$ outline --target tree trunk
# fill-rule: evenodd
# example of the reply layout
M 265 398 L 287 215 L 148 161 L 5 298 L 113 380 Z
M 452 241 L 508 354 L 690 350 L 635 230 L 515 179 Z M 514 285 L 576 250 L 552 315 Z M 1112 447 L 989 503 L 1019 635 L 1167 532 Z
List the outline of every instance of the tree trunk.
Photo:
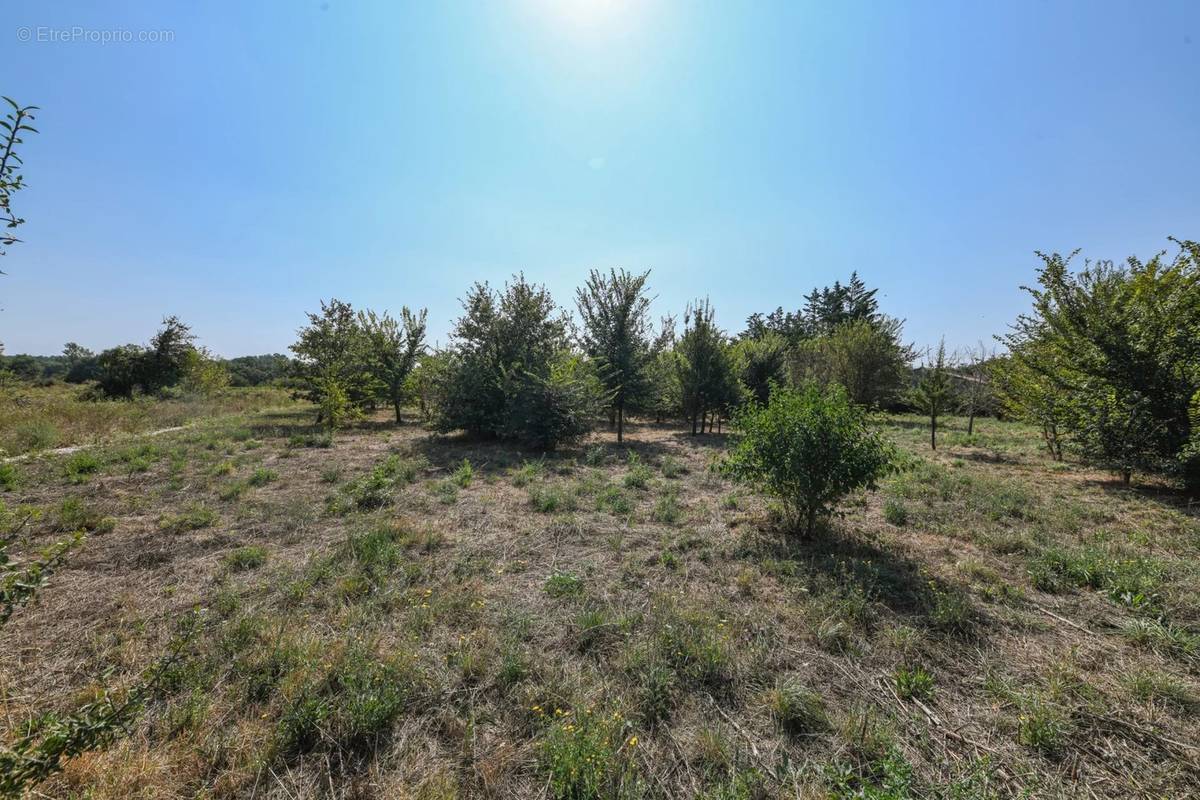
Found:
M 816 507 L 810 507 L 807 511 L 806 526 L 806 538 L 811 538 L 814 532 L 816 515 Z
M 1121 471 L 1122 481 L 1124 485 L 1129 486 L 1131 482 L 1132 472 L 1130 469 L 1125 469 Z
M 623 404 L 619 404 L 617 408 L 617 429 L 618 443 L 623 442 L 623 429 L 624 425 Z
M 975 418 L 975 410 L 974 405 L 972 405 L 969 412 L 968 431 L 968 435 L 969 437 L 973 435 L 973 426 Z
M 401 402 L 400 398 L 396 397 L 393 401 L 395 413 L 395 420 L 397 425 L 400 425 L 402 423 L 401 412 Z
M 931 414 L 931 449 L 936 450 L 936 441 L 937 421 L 937 417 Z

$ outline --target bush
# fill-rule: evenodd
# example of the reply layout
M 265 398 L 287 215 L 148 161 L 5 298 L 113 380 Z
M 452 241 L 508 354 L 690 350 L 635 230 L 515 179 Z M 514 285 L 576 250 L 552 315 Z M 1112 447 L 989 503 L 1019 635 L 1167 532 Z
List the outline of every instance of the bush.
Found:
M 499 294 L 484 284 L 474 286 L 464 301 L 465 315 L 455 324 L 453 346 L 440 357 L 437 370 L 430 375 L 434 427 L 441 432 L 462 430 L 472 435 L 508 439 L 548 451 L 589 433 L 600 410 L 603 395 L 598 378 L 578 359 L 569 356 L 569 320 L 556 306 L 547 291 L 518 277 Z
M 784 500 L 792 529 L 802 527 L 806 535 L 812 535 L 818 515 L 828 515 L 837 501 L 856 488 L 869 487 L 889 468 L 894 451 L 879 434 L 868 429 L 863 412 L 848 401 L 845 391 L 838 386 L 823 388 L 810 383 L 798 390 L 779 390 L 773 393 L 766 408 L 747 406 L 735 415 L 734 425 L 743 436 L 724 465 L 728 473 Z

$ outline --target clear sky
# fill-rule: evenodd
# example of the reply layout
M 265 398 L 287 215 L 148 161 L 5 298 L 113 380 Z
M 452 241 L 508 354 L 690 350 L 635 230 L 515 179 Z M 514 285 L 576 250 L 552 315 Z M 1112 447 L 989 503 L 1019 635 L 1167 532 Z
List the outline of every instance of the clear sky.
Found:
M 491 2 L 69 2 L 7 0 L 0 18 L 0 93 L 43 108 L 23 152 L 29 186 L 15 206 L 29 221 L 0 265 L 0 337 L 9 352 L 54 353 L 69 339 L 96 349 L 150 337 L 164 313 L 178 314 L 221 355 L 283 351 L 318 300 L 333 296 L 378 309 L 427 306 L 432 337 L 443 342 L 467 285 L 522 270 L 568 305 L 590 267 L 650 268 L 657 312 L 681 312 L 689 299 L 708 294 L 731 333 L 754 311 L 800 307 L 805 292 L 859 271 L 916 344 L 966 345 L 999 332 L 1027 303 L 1018 286 L 1032 280 L 1036 248 L 1116 258 L 1163 249 L 1167 237 L 1200 238 L 1200 2 L 728 2 L 656 0 L 495 0 Z M 114 29 L 134 41 L 85 41 Z

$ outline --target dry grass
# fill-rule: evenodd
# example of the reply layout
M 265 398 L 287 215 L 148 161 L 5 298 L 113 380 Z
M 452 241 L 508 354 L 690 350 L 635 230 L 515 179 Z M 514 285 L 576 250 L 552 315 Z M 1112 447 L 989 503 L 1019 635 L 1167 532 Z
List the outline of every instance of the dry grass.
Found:
M 111 668 L 111 684 L 128 682 L 167 647 L 175 622 L 195 606 L 203 607 L 204 629 L 128 738 L 77 759 L 40 791 L 54 797 L 868 797 L 1187 797 L 1200 792 L 1197 654 L 1186 642 L 1200 627 L 1196 585 L 1200 522 L 1159 486 L 1123 491 L 1102 475 L 1045 461 L 1030 430 L 985 419 L 970 442 L 952 424 L 937 455 L 927 452 L 915 417 L 882 421 L 908 454 L 905 470 L 845 505 L 846 514 L 812 542 L 796 542 L 775 529 L 770 505 L 711 471 L 727 440 L 656 426 L 633 426 L 623 447 L 603 433 L 576 450 L 543 457 L 500 445 L 434 437 L 414 424 L 394 428 L 382 415 L 325 443 L 302 412 L 282 410 L 211 421 L 149 442 L 99 450 L 99 466 L 73 477 L 60 456 L 25 462 L 5 500 L 47 510 L 30 548 L 52 540 L 50 519 L 66 497 L 116 526 L 92 534 L 48 588 L 0 633 L 1 738 L 37 713 L 70 709 Z
M 142 399 L 131 401 L 87 401 L 79 399 L 81 387 L 62 384 L 42 388 L 20 384 L 0 387 L 0 458 L 53 448 L 95 444 L 120 436 L 179 426 L 201 418 L 255 411 L 292 403 L 285 391 L 269 388 L 225 390 L 211 397 L 164 400 Z

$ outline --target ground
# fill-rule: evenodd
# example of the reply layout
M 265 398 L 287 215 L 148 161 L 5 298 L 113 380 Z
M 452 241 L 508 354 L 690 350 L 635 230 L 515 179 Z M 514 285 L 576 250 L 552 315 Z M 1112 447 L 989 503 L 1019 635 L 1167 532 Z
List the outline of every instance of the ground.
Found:
M 1200 795 L 1200 600 L 1195 596 L 1200 521 L 1184 499 L 1158 484 L 1121 486 L 1106 475 L 1048 459 L 1030 428 L 985 418 L 968 438 L 963 419 L 946 422 L 938 451 L 929 451 L 925 421 L 904 415 L 878 418 L 902 452 L 898 471 L 856 496 L 810 541 L 785 534 L 769 501 L 727 480 L 716 468 L 730 441 L 722 435 L 690 436 L 678 425 L 632 424 L 622 445 L 607 431 L 553 456 L 432 435 L 411 416 L 398 427 L 382 412 L 328 438 L 305 405 L 200 417 L 182 430 L 15 462 L 0 496 L 9 514 L 36 513 L 18 552 L 29 553 L 83 528 L 90 531 L 37 598 L 0 629 L 0 742 L 11 742 L 27 721 L 155 678 L 127 735 L 72 759 L 33 796 L 106 798 L 803 797 L 1187 797 Z

